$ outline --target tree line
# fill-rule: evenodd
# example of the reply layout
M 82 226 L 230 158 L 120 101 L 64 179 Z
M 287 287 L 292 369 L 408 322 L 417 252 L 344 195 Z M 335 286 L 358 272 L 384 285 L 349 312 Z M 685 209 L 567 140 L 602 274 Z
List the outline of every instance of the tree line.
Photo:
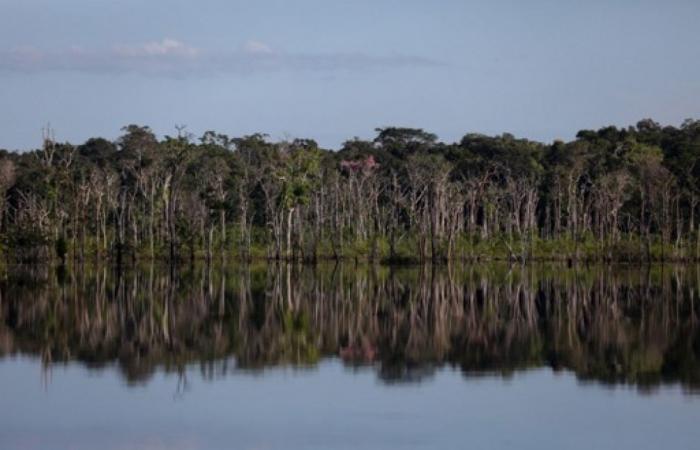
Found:
M 272 141 L 262 134 L 232 137 L 209 130 L 197 139 L 179 126 L 176 135 L 158 139 L 148 126 L 128 125 L 116 141 L 95 137 L 79 145 L 57 142 L 50 130 L 44 132 L 42 148 L 24 152 L 0 151 L 0 236 L 7 261 L 84 261 L 91 258 L 127 263 L 142 259 L 181 261 L 218 258 L 267 259 L 313 262 L 323 259 L 358 259 L 389 262 L 442 262 L 458 259 L 536 259 L 662 261 L 700 259 L 700 222 L 696 217 L 700 200 L 700 121 L 686 120 L 681 126 L 663 126 L 647 118 L 628 128 L 607 127 L 580 131 L 573 141 L 547 144 L 504 134 L 496 136 L 468 133 L 458 142 L 446 143 L 422 129 L 390 127 L 377 129 L 374 140 L 350 139 L 337 152 L 322 148 L 312 139 Z

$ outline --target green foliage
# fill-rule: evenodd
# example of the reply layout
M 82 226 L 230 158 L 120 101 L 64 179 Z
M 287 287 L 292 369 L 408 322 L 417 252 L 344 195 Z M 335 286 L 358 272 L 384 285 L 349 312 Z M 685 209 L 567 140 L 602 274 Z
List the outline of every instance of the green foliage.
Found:
M 582 130 L 572 142 L 540 143 L 506 134 L 490 136 L 470 132 L 456 143 L 442 143 L 435 135 L 418 128 L 380 127 L 374 140 L 351 139 L 337 152 L 325 150 L 308 138 L 273 143 L 263 134 L 234 137 L 208 130 L 197 142 L 179 126 L 177 136 L 158 139 L 149 127 L 131 124 L 123 128 L 123 135 L 114 142 L 95 137 L 78 146 L 46 140 L 41 149 L 23 153 L 0 153 L 0 229 L 5 253 L 21 259 L 95 255 L 125 259 L 202 257 L 217 252 L 250 258 L 282 258 L 313 261 L 332 257 L 407 262 L 461 258 L 529 259 L 534 258 L 643 260 L 700 258 L 698 227 L 700 216 L 700 121 L 687 121 L 679 127 L 665 127 L 645 119 L 634 127 Z
M 319 183 L 321 151 L 314 147 L 309 148 L 303 147 L 298 148 L 291 148 L 285 156 L 277 173 L 277 177 L 282 181 L 282 193 L 280 197 L 280 204 L 286 209 L 307 204 L 311 194 Z

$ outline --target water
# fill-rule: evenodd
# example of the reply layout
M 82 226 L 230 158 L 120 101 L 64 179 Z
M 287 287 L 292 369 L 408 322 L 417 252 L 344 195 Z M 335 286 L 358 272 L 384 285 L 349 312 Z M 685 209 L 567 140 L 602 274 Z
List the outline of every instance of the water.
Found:
M 318 267 L 262 266 L 168 270 L 154 266 L 119 273 L 107 267 L 68 271 L 45 268 L 11 268 L 0 280 L 0 449 L 348 449 L 460 449 L 464 448 L 573 449 L 694 449 L 700 437 L 700 326 L 697 307 L 700 271 L 697 267 L 597 267 L 574 270 L 562 266 L 415 268 L 380 268 L 332 265 Z

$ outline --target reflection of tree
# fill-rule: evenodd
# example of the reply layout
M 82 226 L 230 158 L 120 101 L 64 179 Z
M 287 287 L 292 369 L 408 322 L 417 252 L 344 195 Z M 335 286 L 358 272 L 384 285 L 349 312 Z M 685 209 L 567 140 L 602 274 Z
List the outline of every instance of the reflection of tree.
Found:
M 243 268 L 199 268 L 173 272 L 152 267 L 118 273 L 108 268 L 60 273 L 43 268 L 12 269 L 0 285 L 0 355 L 21 352 L 40 356 L 46 364 L 77 359 L 93 368 L 116 362 L 131 383 L 146 380 L 158 367 L 183 374 L 184 365 L 198 362 L 205 377 L 220 376 L 234 369 L 253 369 L 281 365 L 303 366 L 316 364 L 322 356 L 338 355 L 348 365 L 374 364 L 385 381 L 415 381 L 433 375 L 435 368 L 446 364 L 457 366 L 466 374 L 498 373 L 507 375 L 517 370 L 544 365 L 573 370 L 580 378 L 650 387 L 663 382 L 679 382 L 694 389 L 700 385 L 700 342 L 696 304 L 700 275 L 693 267 L 642 270 L 601 268 L 575 271 L 562 268 L 435 268 L 305 267 L 283 265 Z

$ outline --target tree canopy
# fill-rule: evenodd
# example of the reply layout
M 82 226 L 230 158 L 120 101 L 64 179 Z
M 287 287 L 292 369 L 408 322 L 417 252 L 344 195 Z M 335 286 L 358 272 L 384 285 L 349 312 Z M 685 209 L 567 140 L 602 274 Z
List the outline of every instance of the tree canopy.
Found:
M 59 246 L 74 260 L 92 256 L 122 261 L 165 256 L 172 260 L 223 255 L 315 261 L 319 258 L 373 258 L 395 261 L 443 261 L 458 258 L 502 257 L 520 259 L 543 257 L 614 259 L 697 259 L 700 252 L 696 214 L 700 200 L 700 121 L 688 120 L 678 127 L 665 126 L 646 118 L 627 128 L 608 127 L 578 132 L 574 141 L 542 143 L 505 134 L 493 136 L 467 132 L 460 141 L 447 144 L 423 129 L 394 127 L 378 128 L 374 140 L 350 139 L 337 152 L 320 148 L 315 140 L 299 138 L 275 143 L 263 134 L 233 137 L 211 130 L 196 139 L 178 126 L 177 135 L 158 138 L 149 127 L 132 124 L 122 127 L 122 135 L 113 142 L 96 136 L 79 145 L 57 142 L 46 132 L 42 148 L 25 152 L 0 151 L 0 234 L 7 259 L 56 259 Z

